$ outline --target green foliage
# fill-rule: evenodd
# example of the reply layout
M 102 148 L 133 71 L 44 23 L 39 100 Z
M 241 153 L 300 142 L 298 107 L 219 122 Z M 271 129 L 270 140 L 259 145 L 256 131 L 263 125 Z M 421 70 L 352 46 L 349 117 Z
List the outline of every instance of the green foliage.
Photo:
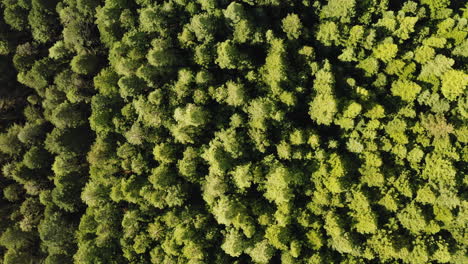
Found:
M 108 96 L 113 95 L 118 93 L 118 90 L 116 89 L 119 78 L 118 74 L 114 72 L 111 68 L 104 68 L 101 72 L 94 77 L 94 85 L 97 90 L 103 95 Z
M 153 47 L 148 53 L 147 58 L 149 63 L 154 66 L 159 67 L 165 67 L 178 65 L 182 62 L 179 61 L 180 59 L 172 48 L 172 45 L 169 39 L 156 39 L 151 42 Z
M 46 150 L 41 147 L 33 146 L 24 154 L 23 161 L 23 162 L 27 168 L 32 169 L 39 169 L 47 166 L 50 162 L 50 155 Z
M 282 21 L 282 27 L 283 31 L 287 34 L 288 39 L 295 39 L 299 38 L 302 32 L 303 28 L 299 17 L 295 14 L 288 14 Z
M 9 185 L 3 189 L 3 196 L 7 201 L 14 202 L 20 200 L 22 197 L 24 190 L 23 190 L 21 185 L 17 184 L 11 184 Z
M 468 159 L 467 38 L 468 5 L 457 0 L 370 0 L 286 1 L 274 0 L 162 0 L 2 0 L 0 6 L 0 142 L 0 263 L 110 263 L 180 263 L 199 264 L 222 263 L 347 263 L 466 263 L 467 180 L 465 167 Z
M 420 208 L 415 204 L 410 204 L 400 212 L 397 214 L 398 219 L 403 226 L 403 227 L 407 229 L 411 232 L 416 234 L 421 232 L 425 230 L 427 223 L 424 217 Z
M 132 75 L 133 76 L 125 76 L 119 79 L 118 84 L 118 85 L 120 89 L 119 91 L 122 98 L 135 97 L 141 93 L 145 88 L 146 85 L 144 81 L 136 76 Z
M 190 27 L 193 32 L 198 40 L 201 41 L 209 41 L 213 39 L 217 29 L 216 17 L 207 13 L 196 15 L 191 18 L 191 20 Z
M 39 95 L 44 96 L 44 89 L 49 83 L 49 79 L 53 74 L 55 70 L 55 66 L 49 58 L 43 58 L 45 59 L 38 60 L 34 63 L 29 71 L 23 71 L 18 74 L 18 81 L 23 84 L 36 90 Z
M 57 154 L 71 152 L 81 153 L 85 152 L 89 143 L 90 139 L 83 136 L 88 134 L 89 130 L 85 128 L 69 129 L 62 130 L 55 127 L 47 136 L 44 142 L 46 150 L 52 153 Z M 78 136 L 84 139 L 81 141 L 76 141 L 74 138 Z
M 275 252 L 275 249 L 267 242 L 269 241 L 265 239 L 255 244 L 253 248 L 248 251 L 248 253 L 251 257 L 254 262 L 258 263 L 269 263 Z
M 80 74 L 89 75 L 95 73 L 97 68 L 98 59 L 95 55 L 91 54 L 81 54 L 74 56 L 70 63 L 71 69 L 75 72 Z
M 392 83 L 391 91 L 394 96 L 398 96 L 403 100 L 409 102 L 410 102 L 414 101 L 421 90 L 421 87 L 417 84 L 413 82 L 405 80 L 398 80 Z
M 280 167 L 273 170 L 268 176 L 266 183 L 266 191 L 264 195 L 267 199 L 276 203 L 279 205 L 283 203 L 289 202 L 294 196 L 292 186 L 294 183 L 294 178 L 296 177 L 292 172 L 287 169 L 283 167 Z
M 353 226 L 356 228 L 357 232 L 365 234 L 371 233 L 375 233 L 377 230 L 377 217 L 370 207 L 368 199 L 360 192 L 355 192 L 349 205 L 349 208 L 353 210 L 352 214 L 356 222 Z
M 54 38 L 57 30 L 56 25 L 57 27 L 57 17 L 52 16 L 49 12 L 44 10 L 41 8 L 32 8 L 28 15 L 28 22 L 31 28 L 31 32 L 33 39 L 41 43 L 51 42 Z M 56 1 L 50 1 L 52 3 Z
M 174 146 L 168 143 L 162 143 L 157 145 L 156 145 L 153 151 L 153 154 L 156 160 L 162 163 L 170 163 L 175 161 L 175 151 Z
M 230 81 L 226 83 L 227 94 L 226 103 L 229 105 L 235 106 L 239 106 L 244 105 L 247 101 L 246 89 L 242 83 L 235 83 Z
M 336 23 L 332 21 L 327 21 L 327 22 L 320 24 L 319 29 L 317 33 L 317 39 L 321 42 L 326 46 L 330 46 L 335 43 L 339 43 L 339 36 L 340 36 L 338 27 Z
M 330 125 L 333 121 L 334 116 L 338 110 L 337 109 L 337 105 L 335 99 L 333 95 L 327 94 L 318 94 L 313 100 L 310 104 L 309 114 L 312 119 L 318 123 L 316 124 Z
M 0 134 L 0 151 L 5 154 L 12 155 L 17 154 L 18 152 L 22 147 L 22 142 L 18 139 L 18 135 L 21 131 L 21 127 L 20 126 L 15 124 L 8 129 L 7 132 Z
M 233 42 L 229 40 L 221 43 L 217 46 L 217 57 L 216 62 L 221 69 L 234 69 L 238 68 L 239 69 L 248 68 L 250 64 L 246 59 L 245 55 L 241 53 Z
M 193 104 L 189 104 L 184 107 L 175 109 L 174 114 L 174 118 L 178 123 L 180 126 L 187 127 L 191 126 L 196 127 L 202 126 L 203 125 L 207 122 L 209 117 L 207 112 L 201 107 Z
M 197 182 L 200 180 L 200 176 L 198 172 L 199 168 L 199 164 L 201 163 L 201 160 L 198 153 L 196 149 L 192 147 L 187 147 L 183 153 L 183 158 L 178 161 L 177 163 L 177 167 L 179 172 L 182 176 L 186 177 L 188 181 L 193 182 Z
M 16 5 L 7 5 L 3 11 L 3 17 L 6 23 L 14 29 L 20 31 L 25 29 L 28 25 L 28 11 L 26 8 L 19 6 L 21 5 L 16 4 Z
M 26 249 L 33 246 L 34 240 L 33 234 L 25 232 L 16 227 L 10 227 L 4 231 L 0 237 L 0 245 L 10 250 L 18 250 Z
M 378 60 L 372 57 L 370 57 L 358 62 L 360 63 L 356 66 L 359 68 L 365 71 L 366 75 L 370 76 L 373 75 L 377 74 L 379 69 L 379 64 Z
M 247 14 L 245 9 L 243 5 L 235 2 L 230 3 L 227 7 L 223 12 L 224 15 L 230 22 L 234 23 L 238 23 L 242 20 L 246 19 L 247 18 Z
M 388 63 L 389 62 L 395 57 L 398 51 L 398 46 L 394 44 L 390 43 L 381 43 L 383 44 L 379 44 L 374 50 L 374 52 L 373 52 L 375 57 L 382 60 L 383 61 Z
M 49 50 L 49 57 L 55 59 L 64 59 L 64 58 L 69 56 L 70 52 L 66 47 L 63 41 L 57 41 Z
M 321 13 L 321 17 L 326 18 L 333 18 L 340 19 L 342 23 L 343 22 L 350 22 L 350 19 L 354 16 L 356 4 L 354 0 L 331 0 L 322 8 Z
M 271 39 L 271 45 L 270 50 L 265 62 L 264 68 L 264 74 L 265 82 L 269 85 L 273 93 L 278 94 L 281 92 L 282 81 L 283 82 L 287 80 L 287 75 L 286 71 L 287 67 L 286 58 L 286 51 L 284 43 L 281 39 Z
M 65 217 L 63 213 L 56 211 L 52 210 L 50 209 L 45 211 L 44 219 L 41 222 L 38 227 L 39 235 L 44 244 L 47 248 L 47 251 L 51 254 L 62 254 L 70 257 L 70 252 L 73 252 L 74 244 L 74 234 L 73 236 L 74 224 L 70 220 Z
M 114 112 L 113 110 L 114 106 L 112 103 L 115 101 L 114 98 L 110 98 L 102 95 L 97 95 L 92 98 L 91 103 L 91 107 L 92 113 L 89 118 L 89 122 L 90 126 L 94 131 L 98 132 L 110 132 L 114 127 L 113 120 L 112 120 Z
M 63 129 L 68 127 L 73 128 L 78 127 L 86 123 L 86 112 L 80 109 L 80 105 L 76 104 L 72 104 L 65 102 L 56 107 L 52 113 L 51 120 L 56 127 Z
M 290 232 L 287 228 L 275 225 L 270 225 L 266 230 L 265 238 L 267 238 L 269 242 L 274 248 L 282 250 L 286 250 L 288 249 L 288 245 L 291 240 L 291 236 Z
M 221 246 L 224 251 L 228 254 L 233 257 L 237 257 L 240 256 L 247 247 L 248 246 L 243 235 L 239 232 L 234 229 L 230 229 L 229 233 L 226 234 L 225 240 L 223 244 Z
M 465 73 L 461 71 L 453 70 L 449 70 L 442 75 L 442 84 L 441 91 L 444 96 L 448 99 L 452 101 L 454 100 L 460 95 L 464 93 L 464 91 L 468 85 L 468 74 Z

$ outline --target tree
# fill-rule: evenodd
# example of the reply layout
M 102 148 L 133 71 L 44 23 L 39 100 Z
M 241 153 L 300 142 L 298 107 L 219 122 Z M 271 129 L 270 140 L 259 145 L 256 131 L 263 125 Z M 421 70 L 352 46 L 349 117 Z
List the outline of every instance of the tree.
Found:
M 419 47 L 418 47 L 415 52 L 415 60 L 420 63 L 422 64 L 427 62 L 431 60 L 435 57 L 435 50 L 431 47 L 424 45 Z
M 27 198 L 21 205 L 20 209 L 21 215 L 22 213 L 23 218 L 20 223 L 20 226 L 21 230 L 28 232 L 35 230 L 41 219 L 42 218 L 43 206 L 40 204 L 39 199 L 35 198 Z
M 224 11 L 223 9 L 223 13 L 226 19 L 230 22 L 234 24 L 238 23 L 243 20 L 247 19 L 247 14 L 245 9 L 243 5 L 239 3 L 233 2 L 231 4 L 230 3 Z
M 180 174 L 185 177 L 188 181 L 193 183 L 200 182 L 201 180 L 199 172 L 201 163 L 202 161 L 199 155 L 199 151 L 195 148 L 188 146 L 183 153 L 183 158 L 178 161 L 177 163 L 177 167 Z
M 228 254 L 233 257 L 237 257 L 241 255 L 243 252 L 248 246 L 248 244 L 243 235 L 243 234 L 236 230 L 231 228 L 227 234 L 226 235 L 224 242 L 221 246 L 224 251 Z
M 91 0 L 78 0 L 77 3 L 77 8 L 79 12 L 87 16 L 91 16 L 95 15 L 95 10 L 99 3 Z
M 290 242 L 292 239 L 290 230 L 288 230 L 288 228 L 276 225 L 270 225 L 266 230 L 265 238 L 268 239 L 269 244 L 270 244 L 275 248 L 281 250 L 287 250 Z
M 252 238 L 255 233 L 256 229 L 254 222 L 252 218 L 248 213 L 248 211 L 245 205 L 241 204 L 239 200 L 234 197 L 223 196 L 213 205 L 213 214 L 219 224 L 222 224 L 228 227 L 232 226 L 236 229 L 242 230 L 243 234 L 248 238 Z M 237 239 L 240 238 L 236 235 L 237 231 L 234 230 L 233 239 Z M 228 241 L 228 244 L 233 243 L 237 246 L 238 241 Z
M 25 263 L 27 263 L 30 261 L 35 259 L 34 256 L 32 256 L 30 252 L 12 249 L 10 249 L 6 251 L 6 252 L 3 259 L 5 264 Z
M 71 69 L 75 72 L 79 74 L 88 75 L 94 74 L 97 70 L 98 64 L 98 59 L 96 55 L 92 54 L 79 54 L 75 56 L 74 56 L 70 63 Z
M 57 87 L 57 89 L 64 93 L 65 93 L 66 99 L 72 103 L 89 102 L 91 96 L 93 92 L 93 88 L 91 83 L 86 79 L 78 74 L 77 74 L 68 69 L 66 69 L 55 76 L 54 82 Z M 62 103 L 61 101 L 57 103 Z
M 455 70 L 449 70 L 443 74 L 441 78 L 442 80 L 442 85 L 441 90 L 443 95 L 448 99 L 452 101 L 454 100 L 460 95 L 464 93 L 464 91 L 468 85 L 468 74 L 465 73 L 461 71 Z
M 82 153 L 86 152 L 90 144 L 91 139 L 89 136 L 90 132 L 88 128 L 82 127 L 74 129 L 63 129 L 54 128 L 47 136 L 44 142 L 45 146 L 45 149 L 54 154 L 67 153 L 69 152 L 74 153 Z M 77 141 L 76 138 L 79 138 L 83 140 Z
M 74 237 L 74 231 L 76 230 L 77 224 L 72 221 L 65 216 L 63 212 L 58 211 L 54 208 L 48 207 L 44 213 L 44 217 L 41 221 L 38 227 L 39 235 L 42 242 L 49 254 L 53 255 L 56 254 L 61 254 L 66 256 L 70 256 L 73 254 L 75 246 Z
M 91 129 L 98 133 L 102 133 L 111 132 L 114 128 L 113 117 L 116 111 L 114 108 L 116 102 L 115 98 L 110 98 L 99 94 L 92 97 L 91 103 L 91 115 L 89 118 L 89 122 Z
M 173 66 L 180 65 L 182 58 L 180 58 L 172 47 L 171 41 L 168 39 L 159 38 L 161 39 L 156 39 L 151 42 L 153 47 L 148 53 L 147 58 L 149 63 L 154 66 L 159 67 L 168 67 Z
M 190 28 L 194 33 L 198 41 L 203 42 L 203 41 L 208 42 L 215 39 L 214 38 L 218 28 L 218 22 L 216 17 L 208 13 L 203 13 L 194 16 L 191 18 L 190 27 Z
M 157 145 L 156 145 L 154 149 L 153 150 L 153 154 L 156 160 L 162 163 L 171 163 L 175 161 L 175 148 L 169 143 L 162 143 Z
M 117 84 L 119 80 L 119 77 L 117 73 L 111 68 L 103 68 L 94 78 L 94 86 L 98 89 L 101 94 L 105 96 L 109 96 L 118 94 Z
M 255 244 L 254 247 L 247 249 L 248 254 L 251 256 L 252 260 L 256 262 L 257 263 L 269 263 L 274 254 L 276 250 L 269 244 L 268 240 L 265 239 Z
M 36 44 L 30 42 L 26 42 L 26 43 L 19 45 L 16 47 L 16 51 L 13 57 L 13 63 L 15 67 L 18 71 L 25 71 L 30 69 L 34 64 L 36 58 L 35 58 L 38 52 L 38 49 Z
M 259 43 L 263 41 L 263 37 L 261 33 L 255 27 L 251 20 L 241 20 L 239 23 L 235 24 L 234 29 L 233 35 L 234 37 L 234 41 L 237 43 L 253 43 L 251 44 Z
M 365 71 L 366 75 L 369 76 L 375 75 L 378 73 L 379 67 L 379 62 L 376 58 L 372 57 L 368 57 L 367 59 L 361 60 L 357 66 L 359 68 Z
M 44 262 L 46 264 L 56 264 L 68 262 L 72 262 L 73 261 L 71 257 L 72 256 L 70 256 L 63 254 L 51 254 L 53 255 L 48 255 Z
M 349 232 L 346 232 L 343 227 L 343 223 L 339 216 L 335 212 L 331 211 L 325 215 L 325 221 L 324 228 L 330 238 L 329 242 L 331 247 L 335 250 L 342 253 L 352 253 L 356 254 L 358 250 L 357 244 L 353 242 Z
M 141 145 L 144 141 L 146 138 L 146 132 L 144 127 L 143 127 L 138 123 L 134 123 L 131 127 L 125 134 L 125 136 L 128 142 L 135 145 Z
M 220 68 L 225 69 L 241 69 L 250 68 L 251 64 L 247 59 L 248 57 L 240 51 L 236 46 L 230 39 L 226 41 L 222 42 L 217 45 L 217 57 L 216 62 Z
M 249 124 L 253 127 L 262 130 L 267 130 L 266 122 L 269 118 L 276 119 L 278 114 L 277 109 L 271 100 L 266 98 L 258 98 L 251 100 L 251 101 L 248 107 L 249 118 L 250 118 Z
M 242 83 L 230 81 L 226 83 L 227 95 L 226 102 L 228 105 L 235 106 L 240 106 L 244 104 L 247 100 L 246 90 L 243 84 Z
M 416 234 L 420 233 L 424 231 L 427 225 L 427 223 L 425 219 L 422 211 L 420 207 L 416 204 L 412 203 L 413 204 L 410 204 L 400 212 L 397 214 L 398 219 L 403 226 L 403 227 L 407 229 L 411 232 L 415 234 Z
M 426 155 L 425 164 L 422 176 L 427 179 L 432 183 L 441 186 L 453 186 L 455 183 L 455 179 L 457 172 L 453 166 L 452 162 L 436 154 Z
M 70 52 L 65 45 L 63 41 L 57 41 L 49 50 L 49 56 L 50 58 L 58 60 L 63 59 L 69 56 L 70 54 Z
M 12 5 L 6 5 L 3 11 L 3 16 L 6 23 L 14 29 L 20 31 L 25 29 L 28 25 L 28 7 L 21 6 L 20 4 L 16 4 Z
M 21 251 L 29 248 L 33 246 L 34 240 L 34 238 L 32 234 L 28 232 L 25 232 L 21 230 L 17 227 L 12 227 L 7 228 L 4 232 L 3 231 L 0 237 L 0 245 L 10 250 L 14 250 Z
M 336 100 L 333 95 L 327 94 L 318 94 L 313 100 L 310 104 L 309 113 L 310 117 L 319 124 L 329 125 L 333 122 L 334 116 L 338 111 L 337 106 Z
M 18 139 L 18 135 L 21 131 L 21 127 L 18 125 L 13 125 L 8 129 L 6 133 L 4 133 L 0 134 L 0 151 L 6 154 L 11 155 L 20 154 L 18 153 L 22 148 L 22 142 Z
M 279 167 L 272 170 L 267 177 L 266 186 L 266 191 L 264 195 L 267 199 L 274 202 L 279 205 L 283 203 L 286 203 L 292 200 L 294 196 L 293 189 L 295 175 L 285 167 Z
M 418 17 L 404 17 L 400 19 L 399 20 L 400 24 L 398 29 L 394 32 L 394 36 L 395 35 L 401 39 L 405 40 L 410 38 L 410 34 L 415 31 L 415 25 L 418 20 Z
M 288 14 L 282 21 L 282 27 L 283 31 L 287 34 L 288 39 L 298 39 L 302 33 L 303 27 L 301 23 L 301 21 L 297 14 Z
M 50 6 L 55 5 L 56 1 L 50 1 L 49 7 L 40 6 L 40 4 L 34 4 L 39 2 L 37 1 L 33 1 L 33 7 L 30 11 L 28 15 L 28 21 L 31 28 L 31 32 L 34 39 L 40 43 L 44 43 L 52 41 L 57 33 L 57 28 L 56 26 L 58 21 L 57 17 L 51 15 L 51 13 L 47 10 Z
M 429 82 L 433 81 L 434 77 L 441 77 L 443 74 L 451 69 L 455 62 L 454 60 L 443 55 L 439 54 L 434 57 L 436 58 L 429 61 L 422 66 L 418 79 L 424 81 Z
M 341 22 L 350 22 L 353 17 L 355 14 L 355 10 L 356 4 L 354 0 L 333 0 L 331 1 L 330 1 L 322 8 L 321 13 L 321 17 L 326 18 L 336 18 L 340 19 Z
M 373 49 L 374 53 L 373 53 L 375 57 L 387 63 L 391 61 L 392 59 L 396 57 L 398 51 L 398 47 L 396 44 L 390 43 L 382 43 Z
M 133 76 L 125 76 L 119 79 L 118 84 L 118 85 L 120 89 L 119 91 L 122 98 L 135 97 L 142 93 L 142 92 L 146 87 L 146 83 L 141 79 L 136 76 L 132 75 Z
M 287 75 L 287 66 L 288 68 L 286 57 L 286 48 L 282 39 L 273 38 L 271 41 L 271 45 L 267 56 L 265 60 L 265 64 L 262 69 L 264 78 L 266 83 L 270 86 L 271 92 L 276 95 L 280 94 L 283 90 L 283 83 L 288 80 Z
M 285 264 L 326 263 L 354 264 L 361 263 L 466 263 L 466 221 L 468 214 L 466 164 L 468 153 L 467 42 L 468 5 L 464 1 L 434 0 L 322 0 L 194 0 L 0 0 L 0 122 L 0 263 L 110 263 L 202 264 L 207 263 L 281 263 Z
M 55 66 L 50 58 L 45 58 L 40 60 L 35 61 L 30 70 L 26 72 L 20 72 L 18 75 L 18 81 L 23 84 L 36 90 L 38 94 L 43 96 L 45 89 L 49 83 L 51 77 L 55 71 Z
M 252 164 L 250 163 L 246 163 L 248 164 L 237 166 L 231 173 L 233 180 L 237 187 L 241 191 L 246 191 L 246 189 L 252 186 L 253 178 L 252 168 Z
M 331 46 L 331 45 L 339 43 L 340 37 L 339 31 L 338 27 L 336 23 L 332 21 L 326 21 L 328 22 L 321 23 L 319 26 L 318 31 L 316 35 L 318 40 L 326 46 Z
M 141 27 L 144 31 L 151 32 L 163 32 L 162 35 L 166 35 L 166 31 L 169 27 L 170 21 L 167 14 L 164 9 L 161 5 L 157 5 L 153 7 L 149 7 L 142 9 L 140 15 L 139 19 L 140 21 Z
M 68 127 L 73 128 L 81 126 L 85 124 L 87 120 L 86 111 L 82 110 L 82 106 L 78 104 L 72 104 L 68 102 L 64 102 L 57 107 L 53 110 L 51 120 L 56 127 L 63 129 Z
M 8 201 L 13 202 L 18 201 L 23 197 L 24 191 L 21 185 L 19 184 L 10 184 L 3 189 L 3 197 Z
M 451 11 L 448 7 L 450 3 L 450 1 L 446 0 L 439 1 L 429 0 L 422 0 L 421 3 L 422 4 L 428 5 L 431 11 L 431 17 L 436 18 L 442 18 L 449 14 L 450 10 Z
M 96 8 L 95 12 L 96 20 L 96 24 L 100 34 L 100 40 L 105 46 L 110 47 L 121 38 L 123 33 L 122 31 L 122 27 L 118 22 L 120 17 L 119 17 L 122 13 L 121 9 L 119 9 L 124 7 L 110 7 L 114 4 L 110 4 L 110 2 L 106 2 L 106 4 L 101 8 Z M 124 1 L 114 1 L 115 5 L 119 6 L 118 2 L 126 2 Z M 125 3 L 121 3 L 120 5 L 125 5 Z
M 353 197 L 350 203 L 349 207 L 354 211 L 352 214 L 356 220 L 355 227 L 358 232 L 364 234 L 375 233 L 377 230 L 377 217 L 370 207 L 370 204 L 366 196 L 362 193 L 358 191 L 353 193 Z
M 209 114 L 201 107 L 193 104 L 189 104 L 184 107 L 175 109 L 174 114 L 174 119 L 182 126 L 189 126 L 198 127 L 202 126 L 208 122 Z
M 394 96 L 398 96 L 402 98 L 401 99 L 405 101 L 410 102 L 414 101 L 421 90 L 421 87 L 417 84 L 411 81 L 405 80 L 398 80 L 392 83 L 391 91 Z
M 33 146 L 24 154 L 23 161 L 23 162 L 27 168 L 32 169 L 38 169 L 46 167 L 51 163 L 51 156 L 46 150 L 41 147 Z

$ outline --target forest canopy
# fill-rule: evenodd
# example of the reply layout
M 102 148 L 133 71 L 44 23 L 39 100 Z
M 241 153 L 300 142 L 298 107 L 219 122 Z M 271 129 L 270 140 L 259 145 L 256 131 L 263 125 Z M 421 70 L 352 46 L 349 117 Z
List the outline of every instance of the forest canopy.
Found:
M 407 264 L 468 263 L 468 2 L 459 0 L 127 0 L 0 0 L 0 225 L 0 264 L 149 264 L 241 264 L 402 263 Z

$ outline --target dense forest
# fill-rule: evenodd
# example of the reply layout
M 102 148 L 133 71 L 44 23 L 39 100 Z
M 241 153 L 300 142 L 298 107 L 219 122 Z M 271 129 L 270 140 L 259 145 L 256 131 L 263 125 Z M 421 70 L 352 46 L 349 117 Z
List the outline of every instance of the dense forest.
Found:
M 468 3 L 462 0 L 133 0 L 0 0 L 0 264 L 150 264 L 238 264 L 405 263 L 414 264 L 441 263 L 468 264 Z

